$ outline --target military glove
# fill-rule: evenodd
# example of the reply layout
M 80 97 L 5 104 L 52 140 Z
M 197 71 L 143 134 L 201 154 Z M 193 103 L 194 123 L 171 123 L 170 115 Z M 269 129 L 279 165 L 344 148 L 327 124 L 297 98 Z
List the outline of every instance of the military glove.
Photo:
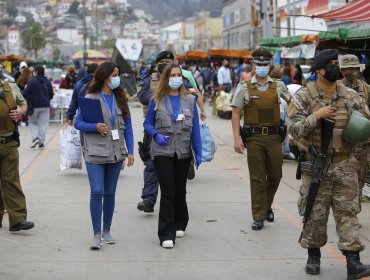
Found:
M 167 146 L 169 143 L 169 136 L 166 136 L 162 134 L 158 133 L 154 136 L 154 139 L 158 145 L 163 146 Z

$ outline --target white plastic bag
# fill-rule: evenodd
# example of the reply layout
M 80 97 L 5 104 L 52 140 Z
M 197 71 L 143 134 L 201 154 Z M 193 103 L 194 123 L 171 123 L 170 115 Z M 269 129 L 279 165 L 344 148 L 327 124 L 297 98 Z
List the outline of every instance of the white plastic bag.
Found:
M 209 129 L 209 126 L 205 123 L 204 123 L 200 125 L 201 138 L 202 142 L 202 158 L 201 162 L 210 162 L 214 157 L 214 155 L 217 149 L 217 146 L 213 138 Z
M 69 168 L 75 168 L 82 169 L 82 159 L 81 150 L 80 135 L 79 131 L 71 126 L 64 130 L 60 130 L 60 167 L 62 171 Z

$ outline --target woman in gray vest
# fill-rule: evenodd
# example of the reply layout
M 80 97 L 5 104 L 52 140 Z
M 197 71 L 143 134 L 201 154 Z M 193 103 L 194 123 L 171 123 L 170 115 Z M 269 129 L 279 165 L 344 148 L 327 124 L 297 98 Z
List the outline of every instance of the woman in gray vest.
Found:
M 122 165 L 127 156 L 128 159 L 128 166 L 132 166 L 134 161 L 133 152 L 133 135 L 132 126 L 129 109 L 125 92 L 119 87 L 120 83 L 119 68 L 111 62 L 105 62 L 97 68 L 85 98 L 98 99 L 100 102 L 104 123 L 89 123 L 84 121 L 80 113 L 78 115 L 74 126 L 82 132 L 82 149 L 91 188 L 90 207 L 94 236 L 90 249 L 100 249 L 102 237 L 107 244 L 112 244 L 116 242 L 111 236 L 110 231 L 115 204 L 115 200 L 116 186 Z M 84 112 L 84 115 L 91 114 L 96 114 L 96 112 Z
M 144 129 L 154 140 L 151 145 L 151 154 L 160 184 L 161 194 L 159 215 L 158 234 L 161 246 L 164 248 L 173 248 L 176 237 L 183 237 L 186 229 L 189 218 L 186 200 L 186 191 L 187 175 L 190 164 L 192 153 L 192 146 L 195 154 L 197 169 L 201 162 L 201 142 L 198 111 L 196 105 L 196 98 L 187 91 L 184 86 L 181 69 L 177 64 L 169 64 L 164 69 L 161 75 L 161 78 L 155 93 L 155 97 L 150 103 L 144 123 Z

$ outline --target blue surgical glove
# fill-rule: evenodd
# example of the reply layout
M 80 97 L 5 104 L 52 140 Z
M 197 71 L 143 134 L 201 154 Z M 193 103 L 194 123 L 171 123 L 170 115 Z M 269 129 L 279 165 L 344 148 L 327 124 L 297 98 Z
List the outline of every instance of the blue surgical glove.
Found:
M 154 136 L 154 139 L 158 145 L 163 146 L 165 146 L 169 144 L 169 136 L 166 136 L 162 134 L 158 133 Z
M 195 157 L 196 163 L 196 167 L 198 170 L 199 165 L 200 167 L 201 161 L 201 155 L 197 154 Z

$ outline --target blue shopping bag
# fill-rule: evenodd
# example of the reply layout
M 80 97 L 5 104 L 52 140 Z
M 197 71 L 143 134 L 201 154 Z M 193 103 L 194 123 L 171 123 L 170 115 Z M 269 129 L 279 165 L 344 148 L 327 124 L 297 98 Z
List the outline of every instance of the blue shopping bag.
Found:
M 209 127 L 206 123 L 202 123 L 200 127 L 201 136 L 202 144 L 202 157 L 201 162 L 210 162 L 214 157 L 214 155 L 217 149 L 217 146 L 211 134 Z

